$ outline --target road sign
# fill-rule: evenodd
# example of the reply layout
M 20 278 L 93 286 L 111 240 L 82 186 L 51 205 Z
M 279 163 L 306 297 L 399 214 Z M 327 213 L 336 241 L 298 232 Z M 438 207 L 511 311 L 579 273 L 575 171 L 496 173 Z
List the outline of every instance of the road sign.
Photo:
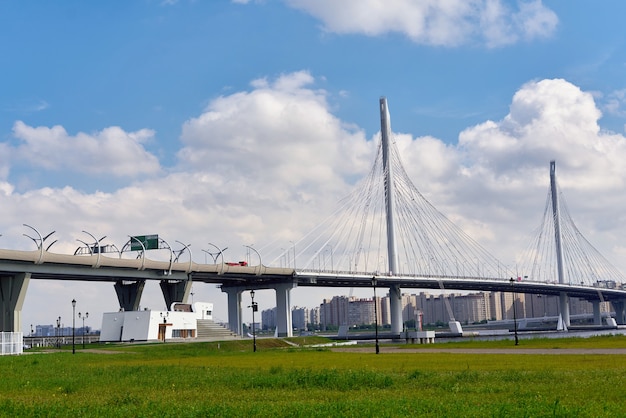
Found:
M 135 236 L 131 237 L 131 251 L 142 251 L 145 247 L 145 250 L 158 249 L 159 245 L 158 234 L 152 234 L 154 235 Z M 141 243 L 143 244 L 144 248 L 143 249 Z

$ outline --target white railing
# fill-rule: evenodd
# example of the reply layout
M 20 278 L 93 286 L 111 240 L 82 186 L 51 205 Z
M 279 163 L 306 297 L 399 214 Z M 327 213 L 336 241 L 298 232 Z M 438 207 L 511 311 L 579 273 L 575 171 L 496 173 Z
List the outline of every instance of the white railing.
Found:
M 1 355 L 15 355 L 23 353 L 23 332 L 0 332 L 0 337 Z

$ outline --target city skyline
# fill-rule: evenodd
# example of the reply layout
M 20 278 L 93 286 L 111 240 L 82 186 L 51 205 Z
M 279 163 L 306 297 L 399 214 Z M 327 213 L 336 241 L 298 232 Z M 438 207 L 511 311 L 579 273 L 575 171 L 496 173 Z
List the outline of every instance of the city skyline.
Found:
M 418 293 L 402 293 L 402 301 L 403 323 L 420 323 L 429 326 L 447 326 L 452 317 L 464 325 L 473 325 L 495 321 L 510 321 L 516 318 L 521 321 L 531 318 L 545 318 L 556 323 L 559 315 L 558 304 L 558 296 L 487 291 L 479 292 L 434 294 L 422 291 Z M 296 312 L 307 317 L 306 311 L 310 314 L 306 322 L 318 326 L 325 331 L 327 325 L 337 328 L 344 325 L 350 328 L 365 325 L 372 326 L 375 322 L 374 298 L 337 295 L 329 299 L 325 299 L 318 305 L 311 307 L 292 306 L 292 324 L 294 329 L 304 330 L 301 325 L 297 327 L 295 318 Z M 391 324 L 389 304 L 389 295 L 375 297 L 378 302 L 378 323 L 381 327 Z M 593 305 L 584 299 L 571 298 L 571 315 L 593 315 Z M 276 307 L 261 311 L 261 316 L 256 323 L 263 329 L 273 329 L 276 325 Z M 605 314 L 610 313 L 611 309 L 609 302 L 601 302 L 600 311 Z M 317 321 L 311 319 L 313 315 L 317 317 Z

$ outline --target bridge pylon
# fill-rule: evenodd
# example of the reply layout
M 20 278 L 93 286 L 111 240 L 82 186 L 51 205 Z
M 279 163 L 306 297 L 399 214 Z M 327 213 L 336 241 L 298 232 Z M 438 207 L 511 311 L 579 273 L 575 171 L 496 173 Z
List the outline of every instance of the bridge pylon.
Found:
M 556 250 L 557 272 L 558 282 L 561 284 L 565 283 L 564 278 L 564 261 L 559 205 L 556 181 L 556 164 L 553 159 L 550 163 L 550 189 L 552 204 L 552 213 L 554 221 L 554 230 Z M 561 292 L 559 296 L 559 307 L 560 315 L 565 326 L 568 327 L 571 325 L 570 320 L 569 297 L 565 292 Z
M 384 187 L 386 223 L 387 247 L 388 273 L 398 273 L 398 262 L 395 223 L 395 195 L 394 197 L 395 189 L 393 166 L 391 160 L 390 140 L 391 130 L 390 115 L 388 109 L 387 101 L 385 97 L 380 97 L 380 103 L 381 130 L 382 152 L 382 159 L 385 187 Z M 398 335 L 403 329 L 402 306 L 402 298 L 400 286 L 392 286 L 389 290 L 390 311 L 391 321 L 391 332 Z

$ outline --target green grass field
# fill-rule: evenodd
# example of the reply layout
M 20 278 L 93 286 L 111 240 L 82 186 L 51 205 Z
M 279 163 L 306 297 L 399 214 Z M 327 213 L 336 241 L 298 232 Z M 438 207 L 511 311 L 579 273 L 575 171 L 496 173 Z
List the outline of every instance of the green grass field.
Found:
M 323 338 L 291 339 L 304 347 L 295 348 L 277 339 L 258 339 L 258 352 L 252 353 L 252 341 L 117 345 L 97 346 L 97 351 L 78 349 L 75 355 L 69 350 L 0 357 L 0 415 L 8 416 L 202 417 L 206 416 L 319 417 L 351 416 L 366 417 L 430 416 L 563 417 L 617 417 L 626 415 L 626 354 L 567 354 L 567 348 L 626 348 L 626 337 L 616 336 L 584 339 L 523 340 L 518 349 L 558 350 L 559 354 L 471 354 L 474 348 L 512 349 L 511 341 L 478 342 L 474 341 L 409 347 L 417 350 L 396 350 L 375 355 L 373 347 L 361 352 L 307 348 L 303 345 L 319 343 Z M 459 352 L 441 353 L 423 352 L 422 348 L 453 348 Z

